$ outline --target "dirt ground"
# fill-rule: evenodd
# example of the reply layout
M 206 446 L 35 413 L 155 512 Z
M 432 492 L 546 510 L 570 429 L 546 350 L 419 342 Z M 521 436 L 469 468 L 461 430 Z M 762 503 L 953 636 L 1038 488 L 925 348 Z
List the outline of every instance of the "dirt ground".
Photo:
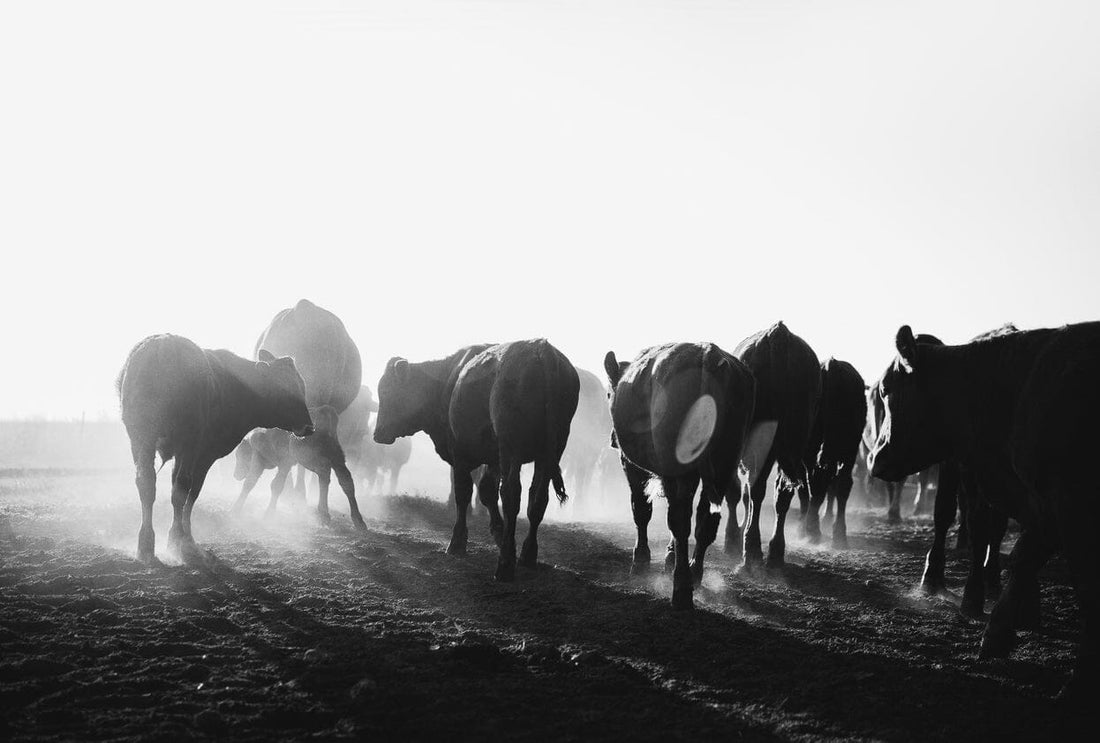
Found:
M 134 487 L 127 474 L 9 472 L 0 482 L 0 738 L 39 740 L 218 737 L 261 740 L 302 738 L 465 739 L 617 739 L 963 740 L 1074 737 L 1091 721 L 1061 717 L 1050 700 L 1067 678 L 1077 643 L 1078 615 L 1064 566 L 1056 560 L 1043 573 L 1043 630 L 1024 634 L 1012 660 L 979 663 L 976 653 L 981 627 L 961 620 L 955 611 L 966 569 L 963 556 L 950 556 L 948 580 L 953 595 L 928 599 L 915 590 L 931 533 L 930 518 L 912 518 L 891 527 L 880 510 L 858 510 L 850 520 L 850 549 L 838 552 L 798 542 L 795 525 L 788 528 L 788 565 L 782 573 L 745 574 L 719 550 L 714 550 L 692 613 L 673 613 L 669 607 L 670 580 L 656 561 L 648 578 L 629 577 L 633 531 L 625 504 L 615 521 L 548 523 L 540 531 L 540 566 L 507 585 L 492 581 L 496 557 L 483 514 L 473 520 L 468 558 L 445 555 L 452 518 L 441 501 L 414 497 L 369 498 L 367 532 L 355 532 L 343 511 L 327 526 L 291 502 L 266 521 L 260 494 L 241 518 L 230 517 L 231 484 L 211 482 L 195 510 L 194 536 L 209 553 L 202 566 L 180 565 L 165 550 L 171 508 L 163 484 L 157 505 L 158 567 L 147 567 L 133 560 L 140 515 Z M 659 558 L 667 536 L 662 515 L 655 515 L 650 544 Z

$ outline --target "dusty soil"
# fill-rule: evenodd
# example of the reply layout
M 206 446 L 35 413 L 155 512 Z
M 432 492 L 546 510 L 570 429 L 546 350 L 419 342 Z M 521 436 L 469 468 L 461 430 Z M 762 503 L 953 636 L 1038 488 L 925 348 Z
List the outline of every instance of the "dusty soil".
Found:
M 964 559 L 954 555 L 949 564 L 950 596 L 927 599 L 915 590 L 932 526 L 927 517 L 888 527 L 880 511 L 861 511 L 852 522 L 849 550 L 841 552 L 801 544 L 789 527 L 788 567 L 781 573 L 747 574 L 716 550 L 691 613 L 673 613 L 667 603 L 671 584 L 657 562 L 648 579 L 628 576 L 633 533 L 628 516 L 609 522 L 545 524 L 540 533 L 540 566 L 507 585 L 491 580 L 496 557 L 483 515 L 474 521 L 468 558 L 445 555 L 452 520 L 443 503 L 424 498 L 374 499 L 368 506 L 368 531 L 356 533 L 342 512 L 327 526 L 291 503 L 272 521 L 263 520 L 261 496 L 239 520 L 229 517 L 230 485 L 211 483 L 195 511 L 195 536 L 209 552 L 202 566 L 181 565 L 164 552 L 170 508 L 163 486 L 157 510 L 158 551 L 165 563 L 150 568 L 133 561 L 139 510 L 132 482 L 123 474 L 19 473 L 0 478 L 0 737 L 25 740 L 223 737 L 261 740 L 324 737 L 570 739 L 650 740 L 676 738 L 947 740 L 1041 738 L 1080 733 L 1090 721 L 1059 716 L 1050 700 L 1066 679 L 1076 647 L 1078 615 L 1064 566 L 1056 560 L 1043 573 L 1043 631 L 1023 634 L 1013 660 L 980 663 L 975 656 L 981 627 L 958 619 L 956 605 L 964 576 Z M 659 556 L 667 533 L 656 515 L 650 543 Z

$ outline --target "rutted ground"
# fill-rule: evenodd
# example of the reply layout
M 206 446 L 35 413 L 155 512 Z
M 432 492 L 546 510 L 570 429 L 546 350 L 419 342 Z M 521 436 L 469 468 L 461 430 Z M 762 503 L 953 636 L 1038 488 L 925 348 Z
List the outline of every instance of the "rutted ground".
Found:
M 951 598 L 924 599 L 914 589 L 932 527 L 926 518 L 891 527 L 871 510 L 850 522 L 850 549 L 842 553 L 800 544 L 789 529 L 788 566 L 782 574 L 747 575 L 715 550 L 693 613 L 673 614 L 667 603 L 671 583 L 656 562 L 649 578 L 628 577 L 633 533 L 630 523 L 546 524 L 540 531 L 540 566 L 507 586 L 491 580 L 496 558 L 483 515 L 474 521 L 468 558 L 446 556 L 451 517 L 441 503 L 419 498 L 376 499 L 367 510 L 369 531 L 357 533 L 341 515 L 328 527 L 292 507 L 265 523 L 260 502 L 241 520 L 228 517 L 229 491 L 204 494 L 195 512 L 195 538 L 210 551 L 207 565 L 145 567 L 132 560 L 139 514 L 134 486 L 124 476 L 89 475 L 0 479 L 0 737 L 47 739 L 225 735 L 266 740 L 322 733 L 327 736 L 456 737 L 668 739 L 670 733 L 713 737 L 918 740 L 1055 735 L 1083 722 L 1060 719 L 1049 700 L 1067 677 L 1076 645 L 1077 614 L 1062 563 L 1054 562 L 1043 574 L 1043 631 L 1025 634 L 1012 661 L 977 662 L 979 626 L 960 621 Z M 960 591 L 965 572 L 960 557 L 949 561 L 948 584 Z M 168 498 L 157 505 L 159 546 L 167 539 Z M 667 533 L 655 517 L 650 541 L 657 556 Z

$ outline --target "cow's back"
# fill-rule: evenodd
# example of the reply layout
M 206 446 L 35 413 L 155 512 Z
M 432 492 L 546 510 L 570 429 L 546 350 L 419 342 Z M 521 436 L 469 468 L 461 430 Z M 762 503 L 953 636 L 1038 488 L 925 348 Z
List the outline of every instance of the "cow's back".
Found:
M 1035 354 L 1031 369 L 1017 399 L 1011 438 L 1012 462 L 1017 473 L 1030 489 L 1043 489 L 1056 482 L 1069 488 L 1091 482 L 1094 476 L 1090 465 L 1100 450 L 1100 323 L 1094 322 L 1066 326 L 1052 331 L 1026 331 L 1014 334 L 1001 342 L 1026 341 L 1031 333 L 1045 332 L 1049 334 Z
M 815 433 L 820 436 L 820 449 L 824 462 L 855 462 L 867 419 L 867 403 L 864 379 L 850 363 L 830 358 L 822 366 L 822 389 L 818 417 Z
M 821 373 L 819 360 L 814 352 L 804 340 L 792 333 L 781 321 L 747 338 L 738 345 L 733 354 L 751 370 L 756 381 L 756 402 L 753 422 L 778 421 L 774 449 L 779 457 L 802 458 L 810 440 L 821 393 Z
M 695 469 L 707 450 L 697 451 L 689 460 L 683 456 L 681 436 L 685 421 L 692 415 L 711 419 L 713 429 L 710 441 L 718 440 L 739 409 L 747 414 L 753 405 L 751 372 L 739 361 L 712 344 L 679 343 L 653 347 L 645 350 L 629 365 L 618 382 L 612 398 L 611 412 L 618 444 L 625 456 L 636 465 L 658 476 L 675 477 Z M 714 407 L 702 412 L 698 406 L 710 407 L 707 397 Z
M 155 446 L 165 459 L 174 455 L 178 442 L 201 436 L 207 423 L 216 393 L 216 382 L 205 352 L 190 340 L 179 336 L 165 334 L 151 336 L 138 343 L 130 353 L 118 380 L 122 419 L 131 440 L 139 440 Z
M 257 341 L 255 352 L 266 350 L 276 356 L 292 356 L 305 384 L 307 405 L 312 408 L 322 405 L 330 405 L 339 413 L 344 411 L 359 394 L 362 381 L 362 368 L 359 350 L 336 315 L 304 299 L 291 308 L 280 311 Z

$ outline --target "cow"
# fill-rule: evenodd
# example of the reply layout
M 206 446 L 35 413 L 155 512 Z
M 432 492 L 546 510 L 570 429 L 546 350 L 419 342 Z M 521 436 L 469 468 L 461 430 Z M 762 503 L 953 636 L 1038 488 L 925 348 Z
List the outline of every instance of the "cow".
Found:
M 533 568 L 538 560 L 537 530 L 548 503 L 548 490 L 551 483 L 560 502 L 567 498 L 559 463 L 566 446 L 571 421 L 578 403 L 579 377 L 570 361 L 544 338 L 493 345 L 468 346 L 441 360 L 413 363 L 397 356 L 389 360 L 378 385 L 379 410 L 373 439 L 385 446 L 424 430 L 432 440 L 438 454 L 450 465 L 456 500 L 456 521 L 447 551 L 451 554 L 465 554 L 468 539 L 467 514 L 473 488 L 471 471 L 480 464 L 488 465 L 478 483 L 479 500 L 490 510 L 490 529 L 500 549 L 495 577 L 499 581 L 513 581 L 516 564 L 515 532 L 521 497 L 520 467 L 534 461 L 534 473 L 529 491 L 528 512 L 530 527 L 518 563 Z M 497 507 L 498 490 L 504 513 L 503 520 Z
M 785 518 L 796 491 L 805 495 L 808 488 L 808 473 L 804 462 L 818 408 L 821 391 L 821 376 L 819 358 L 805 341 L 793 333 L 781 321 L 747 338 L 736 347 L 734 353 L 752 372 L 756 381 L 756 400 L 750 432 L 741 463 L 746 471 L 751 503 L 744 530 L 744 567 L 751 569 L 763 562 L 759 522 L 761 509 L 766 492 L 766 479 L 774 466 L 778 464 L 775 531 L 770 544 L 767 563 L 769 567 L 780 567 L 784 564 L 785 542 Z M 741 493 L 730 493 L 727 499 L 730 515 L 726 530 L 726 551 L 735 554 L 740 550 L 741 533 L 736 521 L 735 510 Z
M 596 478 L 601 457 L 610 446 L 612 426 L 608 403 L 608 391 L 596 375 L 584 369 L 577 369 L 580 385 L 578 406 L 572 422 L 568 442 L 562 460 L 563 473 L 569 483 L 574 496 L 591 500 L 594 494 L 593 484 Z
M 946 535 L 958 512 L 960 520 L 959 543 L 971 552 L 969 571 L 960 606 L 960 613 L 968 618 L 983 619 L 985 594 L 997 595 L 1000 591 L 1000 547 L 1007 529 L 1007 516 L 989 506 L 988 499 L 980 495 L 981 486 L 975 471 L 961 467 L 957 462 L 949 461 L 941 464 L 939 492 L 935 503 L 933 543 L 927 555 L 920 585 L 927 594 L 935 594 L 945 591 Z M 1010 323 L 977 336 L 970 341 L 976 342 L 1017 332 L 1017 328 Z
M 365 528 L 355 499 L 354 484 L 345 466 L 346 459 L 337 437 L 339 415 L 345 412 L 361 391 L 362 367 L 359 350 L 340 319 L 333 313 L 316 305 L 303 298 L 295 306 L 278 312 L 256 342 L 255 353 L 265 350 L 274 354 L 293 357 L 305 384 L 307 405 L 313 413 L 324 407 L 331 409 L 336 417 L 331 431 L 327 432 L 324 445 L 302 453 L 320 470 L 326 460 L 333 463 L 337 477 L 349 500 L 353 521 L 358 528 Z M 330 475 L 326 473 L 324 477 L 318 476 L 322 484 L 318 511 L 323 518 L 327 518 L 327 484 Z M 299 470 L 299 480 L 304 491 L 304 470 L 310 468 L 302 466 Z
M 615 442 L 621 453 L 629 485 L 637 538 L 633 559 L 634 569 L 642 569 L 651 560 L 646 529 L 653 510 L 645 488 L 650 477 L 657 477 L 668 503 L 668 526 L 671 533 L 674 565 L 672 607 L 681 611 L 693 608 L 693 586 L 702 579 L 705 551 L 716 538 L 720 520 L 718 509 L 730 491 L 740 492 L 738 469 L 743 445 L 756 399 L 756 382 L 745 364 L 712 343 L 673 343 L 647 348 L 628 364 L 620 364 L 612 351 L 605 356 L 605 370 L 612 388 L 611 409 Z M 688 562 L 688 543 L 695 492 L 702 485 L 696 516 L 694 558 Z
M 142 513 L 137 552 L 140 561 L 155 561 L 155 535 L 151 519 L 156 487 L 155 456 L 158 452 L 163 463 L 173 458 L 172 485 L 173 524 L 169 532 L 169 545 L 187 560 L 202 558 L 191 535 L 191 513 L 212 463 L 233 451 L 248 432 L 257 426 L 281 428 L 302 437 L 313 433 L 313 424 L 306 402 L 303 381 L 291 358 L 277 358 L 265 351 L 255 363 L 224 350 L 204 350 L 187 338 L 165 334 L 146 337 L 131 350 L 116 382 L 121 405 L 121 416 L 130 441 Z
M 397 494 L 401 470 L 411 457 L 412 449 L 412 438 L 400 438 L 391 445 L 380 445 L 373 440 L 373 426 L 371 426 L 361 446 L 360 472 L 365 482 L 366 492 L 379 492 L 387 494 Z M 389 478 L 388 487 L 385 481 L 387 474 Z
M 274 513 L 292 467 L 296 465 L 316 475 L 319 483 L 317 515 L 324 522 L 331 521 L 328 505 L 328 494 L 332 473 L 336 474 L 337 480 L 348 500 L 351 519 L 357 527 L 365 527 L 355 496 L 353 478 L 345 460 L 345 455 L 337 440 L 337 415 L 331 406 L 322 405 L 311 410 L 316 432 L 307 439 L 297 439 L 278 429 L 256 429 L 246 439 L 248 447 L 238 447 L 238 458 L 251 451 L 251 463 L 245 468 L 238 463 L 238 471 L 245 470 L 241 491 L 233 507 L 235 514 L 241 511 L 248 496 L 265 470 L 276 469 L 276 474 L 271 484 L 271 493 L 267 513 Z
M 1006 586 L 992 610 L 982 638 L 980 657 L 1006 657 L 1015 644 L 1014 629 L 1021 611 L 1037 592 L 1037 572 L 1053 552 L 1064 552 L 1084 619 L 1083 639 L 1074 673 L 1060 698 L 1075 707 L 1093 702 L 1100 683 L 1100 558 L 1091 535 L 1100 513 L 1100 503 L 1091 463 L 1100 447 L 1100 384 L 1100 323 L 1093 322 L 1009 334 L 958 346 L 940 346 L 918 343 L 909 325 L 899 329 L 895 341 L 897 356 L 880 381 L 888 413 L 872 455 L 872 472 L 879 477 L 893 480 L 949 457 L 975 473 L 981 485 L 980 497 L 1019 521 L 1023 530 L 1012 552 Z
M 864 379 L 850 363 L 831 358 L 821 364 L 821 399 L 805 461 L 809 476 L 809 503 L 804 519 L 805 534 L 812 543 L 820 540 L 820 505 L 828 498 L 835 502 L 836 510 L 832 536 L 834 547 L 847 547 L 846 506 L 853 484 L 853 469 L 856 463 L 867 414 Z

